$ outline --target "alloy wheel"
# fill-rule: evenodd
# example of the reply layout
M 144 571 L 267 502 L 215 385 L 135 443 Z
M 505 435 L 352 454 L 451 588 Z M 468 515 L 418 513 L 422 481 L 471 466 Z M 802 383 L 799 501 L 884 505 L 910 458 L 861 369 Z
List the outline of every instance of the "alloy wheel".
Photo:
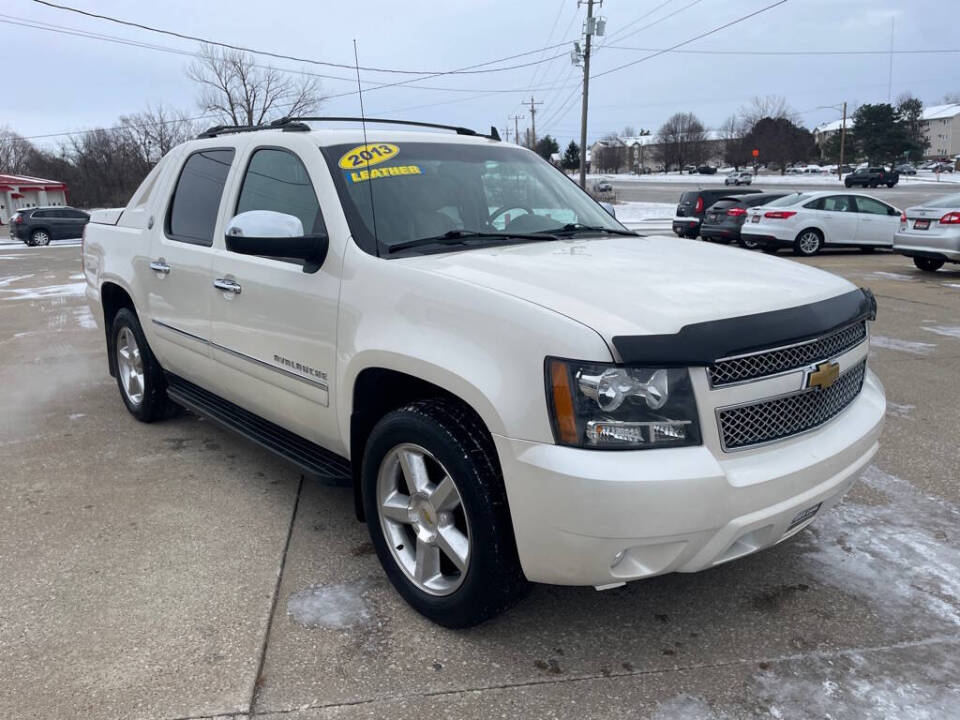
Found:
M 131 405 L 139 405 L 143 402 L 144 386 L 144 371 L 141 353 L 134 334 L 129 327 L 124 326 L 118 332 L 116 344 L 117 365 L 124 393 Z
M 804 255 L 811 255 L 816 253 L 820 245 L 820 238 L 818 234 L 812 231 L 806 231 L 799 237 L 799 247 Z
M 47 246 L 50 242 L 50 238 L 49 234 L 43 231 L 38 231 L 33 234 L 33 240 L 35 245 L 42 246 Z
M 419 590 L 434 596 L 450 595 L 462 584 L 470 563 L 472 544 L 470 528 L 456 484 L 444 467 L 429 451 L 418 445 L 405 443 L 392 448 L 384 457 L 379 469 L 377 480 L 377 508 L 385 540 L 395 561 L 407 577 Z

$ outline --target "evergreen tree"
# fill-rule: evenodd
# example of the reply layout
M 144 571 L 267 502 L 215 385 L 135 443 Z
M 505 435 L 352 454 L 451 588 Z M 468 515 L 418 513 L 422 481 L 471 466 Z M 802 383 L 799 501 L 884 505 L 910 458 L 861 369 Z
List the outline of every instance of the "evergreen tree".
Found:
M 559 153 L 559 146 L 556 140 L 548 134 L 537 140 L 535 152 L 546 160 L 550 160 L 551 156 L 555 153 Z
M 572 140 L 567 147 L 561 161 L 561 167 L 565 170 L 573 170 L 579 168 L 580 160 L 580 149 L 578 145 L 575 141 Z

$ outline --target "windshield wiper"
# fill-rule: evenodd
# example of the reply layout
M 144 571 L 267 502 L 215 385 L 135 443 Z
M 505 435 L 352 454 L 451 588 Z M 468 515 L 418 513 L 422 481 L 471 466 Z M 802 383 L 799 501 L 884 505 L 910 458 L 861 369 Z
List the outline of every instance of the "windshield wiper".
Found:
M 580 223 L 568 223 L 561 227 L 544 231 L 550 233 L 557 235 L 571 235 L 581 232 L 600 232 L 617 235 L 628 236 L 638 236 L 638 233 L 628 230 L 623 230 L 598 226 L 587 225 Z
M 541 241 L 546 240 L 558 240 L 558 236 L 548 233 L 527 233 L 493 232 L 466 230 L 451 230 L 441 235 L 411 240 L 389 246 L 388 252 L 393 253 L 407 249 L 436 244 L 444 245 L 451 244 L 463 244 L 466 239 L 485 239 L 489 238 L 500 239 L 513 239 Z

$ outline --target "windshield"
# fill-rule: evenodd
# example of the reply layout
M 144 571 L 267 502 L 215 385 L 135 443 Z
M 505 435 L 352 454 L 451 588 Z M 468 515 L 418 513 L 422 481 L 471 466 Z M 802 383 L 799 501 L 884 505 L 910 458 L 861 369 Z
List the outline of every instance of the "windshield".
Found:
M 609 213 L 560 172 L 535 155 L 515 147 L 442 143 L 376 143 L 358 147 L 354 143 L 323 148 L 356 242 L 365 250 L 376 255 L 389 256 L 391 247 L 424 239 L 475 235 L 468 243 L 417 246 L 417 251 L 462 250 L 464 246 L 511 242 L 510 233 L 522 234 L 545 233 L 566 229 L 590 235 L 589 227 L 621 232 L 625 230 Z

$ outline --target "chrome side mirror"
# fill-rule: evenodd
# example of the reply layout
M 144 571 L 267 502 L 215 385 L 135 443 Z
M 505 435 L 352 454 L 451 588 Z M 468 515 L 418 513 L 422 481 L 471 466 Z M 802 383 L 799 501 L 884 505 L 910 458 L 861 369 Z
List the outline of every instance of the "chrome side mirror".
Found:
M 295 216 L 267 210 L 257 210 L 240 213 L 228 223 L 225 236 L 226 247 L 229 251 L 241 254 L 273 258 L 292 258 L 304 260 L 303 271 L 309 273 L 316 272 L 324 261 L 329 245 L 328 236 L 324 234 L 305 235 L 301 221 Z

